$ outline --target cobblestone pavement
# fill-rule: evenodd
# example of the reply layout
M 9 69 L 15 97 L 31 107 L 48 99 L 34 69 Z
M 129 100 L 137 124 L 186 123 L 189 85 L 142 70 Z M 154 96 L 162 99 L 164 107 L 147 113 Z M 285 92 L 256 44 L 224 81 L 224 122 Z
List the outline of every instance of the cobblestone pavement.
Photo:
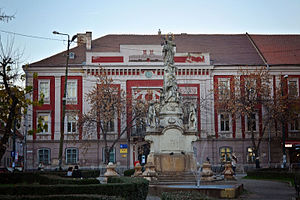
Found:
M 246 179 L 242 179 L 245 175 L 241 174 L 237 176 L 237 181 L 242 184 L 244 185 L 245 193 L 241 195 L 238 199 L 241 200 L 241 199 L 246 200 L 293 200 L 296 195 L 295 189 L 287 183 L 276 181 L 258 180 Z M 148 195 L 147 200 L 160 200 L 160 198 L 155 196 L 149 196 Z

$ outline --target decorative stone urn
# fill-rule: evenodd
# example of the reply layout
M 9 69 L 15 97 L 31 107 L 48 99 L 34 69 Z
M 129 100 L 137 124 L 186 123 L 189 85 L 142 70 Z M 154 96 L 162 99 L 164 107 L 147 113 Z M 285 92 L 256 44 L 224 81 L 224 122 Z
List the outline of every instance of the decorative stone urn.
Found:
M 116 166 L 117 165 L 115 165 L 111 162 L 109 162 L 106 168 L 108 170 L 104 173 L 105 181 L 107 182 L 108 177 L 111 177 L 120 176 L 115 170 Z
M 135 167 L 134 166 L 135 171 L 133 175 L 133 177 L 138 177 L 142 175 L 142 165 L 141 167 L 140 163 L 137 163 Z
M 145 170 L 142 175 L 143 177 L 149 181 L 156 181 L 157 179 L 157 174 L 155 170 L 155 167 L 152 162 L 148 162 L 145 166 Z
M 206 181 L 210 181 L 214 180 L 213 173 L 213 171 L 211 169 L 211 164 L 208 162 L 204 162 L 202 168 L 201 176 L 201 180 Z
M 234 175 L 233 177 L 234 173 L 234 170 L 233 172 L 232 166 L 230 162 L 227 162 L 225 165 L 225 170 L 223 172 L 225 181 L 226 180 L 235 180 Z

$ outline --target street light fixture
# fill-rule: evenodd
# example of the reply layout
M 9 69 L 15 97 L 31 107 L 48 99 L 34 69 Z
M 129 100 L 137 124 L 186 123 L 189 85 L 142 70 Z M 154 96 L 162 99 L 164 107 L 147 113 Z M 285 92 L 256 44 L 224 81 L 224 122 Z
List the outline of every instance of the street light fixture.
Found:
M 286 138 L 286 125 L 285 127 L 286 123 L 285 125 L 286 122 L 282 120 L 282 144 L 283 160 L 282 167 L 285 168 L 286 166 L 286 161 L 287 163 L 286 156 L 285 142 Z M 281 93 L 283 98 L 284 94 L 284 90 L 283 86 L 285 86 L 282 84 L 285 84 L 286 87 L 286 85 L 285 81 L 287 80 L 288 76 L 289 75 L 284 75 L 283 78 L 283 80 L 281 80 Z M 283 82 L 284 80 L 284 83 Z
M 62 35 L 64 35 L 68 37 L 67 46 L 67 57 L 66 62 L 65 77 L 64 94 L 63 98 L 62 99 L 62 110 L 61 127 L 60 141 L 59 150 L 59 169 L 62 169 L 62 156 L 63 152 L 64 134 L 64 124 L 65 114 L 66 102 L 67 86 L 68 74 L 69 56 L 69 51 L 70 45 L 77 37 L 77 35 L 74 35 L 70 41 L 70 35 L 65 33 L 61 33 L 57 31 L 53 31 L 53 34 Z

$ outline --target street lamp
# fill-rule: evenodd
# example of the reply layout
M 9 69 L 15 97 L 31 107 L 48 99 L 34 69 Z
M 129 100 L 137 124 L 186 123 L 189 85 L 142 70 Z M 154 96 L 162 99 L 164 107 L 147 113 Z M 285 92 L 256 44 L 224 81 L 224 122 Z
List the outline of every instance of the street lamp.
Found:
M 67 57 L 66 61 L 65 78 L 64 93 L 62 101 L 62 110 L 61 127 L 60 141 L 59 150 L 59 169 L 62 169 L 62 156 L 63 152 L 64 134 L 64 124 L 65 114 L 66 102 L 67 86 L 68 74 L 69 56 L 69 51 L 70 45 L 77 37 L 77 35 L 74 35 L 70 41 L 70 35 L 65 33 L 61 33 L 56 31 L 53 31 L 53 34 L 64 35 L 68 37 L 67 46 Z
M 285 121 L 282 120 L 282 144 L 283 160 L 282 167 L 285 168 L 286 166 L 286 151 L 285 146 L 286 134 L 286 130 Z M 288 75 L 284 75 L 283 78 L 284 78 L 281 82 L 281 94 L 283 98 L 284 94 L 284 91 L 283 84 L 287 85 L 285 83 L 285 81 L 288 77 Z M 283 82 L 284 80 L 284 83 Z

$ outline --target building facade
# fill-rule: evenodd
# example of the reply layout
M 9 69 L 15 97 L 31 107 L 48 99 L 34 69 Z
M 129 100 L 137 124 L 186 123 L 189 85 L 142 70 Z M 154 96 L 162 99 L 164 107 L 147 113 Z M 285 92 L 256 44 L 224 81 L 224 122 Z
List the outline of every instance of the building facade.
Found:
M 69 69 L 67 85 L 67 103 L 66 108 L 63 164 L 64 168 L 77 164 L 84 168 L 98 168 L 104 166 L 104 142 L 101 134 L 91 133 L 86 137 L 85 129 L 77 127 L 77 121 L 80 114 L 89 112 L 90 107 L 87 102 L 86 95 L 97 83 L 97 75 L 104 73 L 113 79 L 115 84 L 133 98 L 144 99 L 151 90 L 152 99 L 158 99 L 163 85 L 163 62 L 162 49 L 163 35 L 109 35 L 93 40 L 91 31 L 78 35 L 78 46 L 68 52 L 63 52 L 24 67 L 28 84 L 33 86 L 34 90 L 31 99 L 38 100 L 43 95 L 45 103 L 41 106 L 33 106 L 30 113 L 26 116 L 29 122 L 27 129 L 38 130 L 39 120 L 47 127 L 41 132 L 35 132 L 27 137 L 27 169 L 36 169 L 41 161 L 47 170 L 57 168 L 62 112 L 62 100 L 64 89 L 66 60 L 69 55 Z M 295 85 L 299 97 L 300 65 L 300 35 L 250 35 L 246 33 L 234 35 L 198 35 L 182 34 L 174 35 L 174 41 L 176 45 L 176 53 L 174 59 L 177 70 L 176 77 L 184 106 L 183 122 L 187 125 L 190 102 L 196 106 L 197 132 L 199 139 L 193 145 L 195 155 L 198 162 L 202 163 L 208 157 L 213 166 L 220 166 L 224 160 L 231 159 L 233 152 L 237 157 L 237 169 L 244 170 L 254 166 L 254 155 L 248 128 L 249 124 L 247 118 L 233 116 L 224 110 L 219 110 L 216 106 L 217 95 L 214 90 L 223 86 L 234 89 L 231 81 L 241 68 L 255 69 L 266 66 L 272 76 L 272 84 L 276 84 L 282 75 L 288 75 L 287 83 Z M 120 168 L 129 168 L 139 159 L 142 163 L 146 159 L 148 143 L 144 140 L 145 128 L 133 128 L 121 137 L 110 156 L 110 160 L 116 163 Z M 279 166 L 282 161 L 282 136 L 280 127 L 269 127 L 268 134 L 264 134 L 259 153 L 261 166 Z M 298 163 L 298 144 L 300 144 L 300 125 L 297 120 L 294 124 L 287 124 L 286 144 L 288 163 Z M 121 131 L 127 121 L 116 116 L 115 120 L 110 125 L 109 142 L 113 142 Z M 261 108 L 254 117 L 255 121 L 255 133 L 260 134 L 261 130 L 260 126 L 264 112 Z

